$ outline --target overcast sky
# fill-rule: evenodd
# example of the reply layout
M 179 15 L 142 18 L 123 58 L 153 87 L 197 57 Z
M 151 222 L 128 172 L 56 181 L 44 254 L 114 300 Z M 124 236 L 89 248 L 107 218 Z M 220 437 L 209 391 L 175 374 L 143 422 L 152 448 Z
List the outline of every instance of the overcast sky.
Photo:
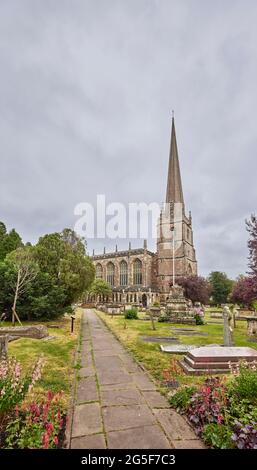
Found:
M 206 275 L 212 270 L 222 270 L 234 277 L 247 270 L 247 234 L 244 220 L 256 211 L 257 193 L 257 142 L 256 121 L 257 99 L 257 4 L 255 0 L 76 0 L 0 0 L 0 163 L 0 219 L 10 228 L 15 227 L 25 240 L 35 242 L 41 234 L 60 230 L 75 223 L 74 206 L 81 201 L 95 203 L 97 194 L 105 194 L 108 202 L 162 202 L 165 197 L 172 108 L 174 110 L 186 209 L 192 211 L 195 246 L 200 274 Z M 111 250 L 117 241 L 88 240 L 88 248 L 101 252 L 104 244 Z M 123 249 L 129 241 L 117 242 Z M 152 241 L 149 248 L 155 249 Z

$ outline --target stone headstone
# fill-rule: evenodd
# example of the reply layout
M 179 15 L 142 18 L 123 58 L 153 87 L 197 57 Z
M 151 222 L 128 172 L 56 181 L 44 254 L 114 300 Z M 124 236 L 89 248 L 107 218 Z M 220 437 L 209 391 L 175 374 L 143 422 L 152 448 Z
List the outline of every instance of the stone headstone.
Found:
M 231 318 L 232 318 L 230 310 L 228 306 L 225 306 L 223 310 L 223 317 L 224 325 L 223 329 L 224 345 L 225 347 L 229 347 L 233 346 L 232 333 L 232 328 L 230 324 Z
M 0 337 L 5 335 L 9 335 L 13 337 L 17 337 L 18 338 L 23 337 L 39 339 L 47 337 L 49 333 L 47 327 L 44 325 L 34 325 L 36 326 L 20 327 L 22 326 L 14 327 L 6 327 L 0 328 Z
M 3 359 L 7 358 L 8 342 L 8 335 L 3 335 L 5 336 L 0 336 L 0 360 Z

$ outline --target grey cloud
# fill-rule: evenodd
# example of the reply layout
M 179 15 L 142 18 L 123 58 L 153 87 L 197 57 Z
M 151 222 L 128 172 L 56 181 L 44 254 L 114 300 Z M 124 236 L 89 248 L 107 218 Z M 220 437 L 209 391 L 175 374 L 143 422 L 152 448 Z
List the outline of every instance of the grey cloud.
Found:
M 247 238 L 244 221 L 256 208 L 256 117 L 257 101 L 256 82 L 257 70 L 256 41 L 257 5 L 255 1 L 167 0 L 95 0 L 44 0 L 3 0 L 0 5 L 0 110 L 1 173 L 0 180 L 0 217 L 11 227 L 15 226 L 26 240 L 34 241 L 43 233 L 74 225 L 73 206 L 82 201 L 95 203 L 96 193 L 105 193 L 108 201 L 154 201 L 161 202 L 165 196 L 169 146 L 171 109 L 175 109 L 177 135 L 186 204 L 193 214 L 194 234 L 200 273 L 205 274 L 214 269 L 221 269 L 234 276 L 246 270 Z M 104 240 L 89 240 L 88 247 L 101 250 Z M 112 250 L 116 242 L 106 240 L 105 244 Z M 118 245 L 127 247 L 127 242 L 123 241 Z M 153 239 L 149 245 L 154 249 Z

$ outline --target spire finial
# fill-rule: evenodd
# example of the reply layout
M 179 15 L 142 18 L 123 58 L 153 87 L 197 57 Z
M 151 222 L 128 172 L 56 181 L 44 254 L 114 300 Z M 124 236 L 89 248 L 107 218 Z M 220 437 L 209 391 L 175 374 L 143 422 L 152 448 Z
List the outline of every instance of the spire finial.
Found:
M 174 110 L 172 110 L 172 119 L 174 119 Z

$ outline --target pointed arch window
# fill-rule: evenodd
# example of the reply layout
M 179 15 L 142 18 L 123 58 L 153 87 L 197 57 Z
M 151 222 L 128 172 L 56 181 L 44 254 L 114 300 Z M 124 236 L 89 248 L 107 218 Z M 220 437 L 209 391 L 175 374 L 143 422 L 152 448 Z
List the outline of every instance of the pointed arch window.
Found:
M 137 259 L 134 261 L 133 268 L 133 284 L 136 285 L 142 285 L 142 264 L 141 260 Z
M 107 265 L 107 282 L 112 286 L 114 286 L 114 278 L 115 268 L 113 263 L 111 262 L 110 261 Z
M 99 262 L 96 266 L 96 278 L 98 279 L 102 279 L 103 277 L 103 268 L 101 264 Z
M 127 262 L 123 260 L 120 264 L 120 285 L 123 286 L 127 286 L 128 284 L 128 267 Z

